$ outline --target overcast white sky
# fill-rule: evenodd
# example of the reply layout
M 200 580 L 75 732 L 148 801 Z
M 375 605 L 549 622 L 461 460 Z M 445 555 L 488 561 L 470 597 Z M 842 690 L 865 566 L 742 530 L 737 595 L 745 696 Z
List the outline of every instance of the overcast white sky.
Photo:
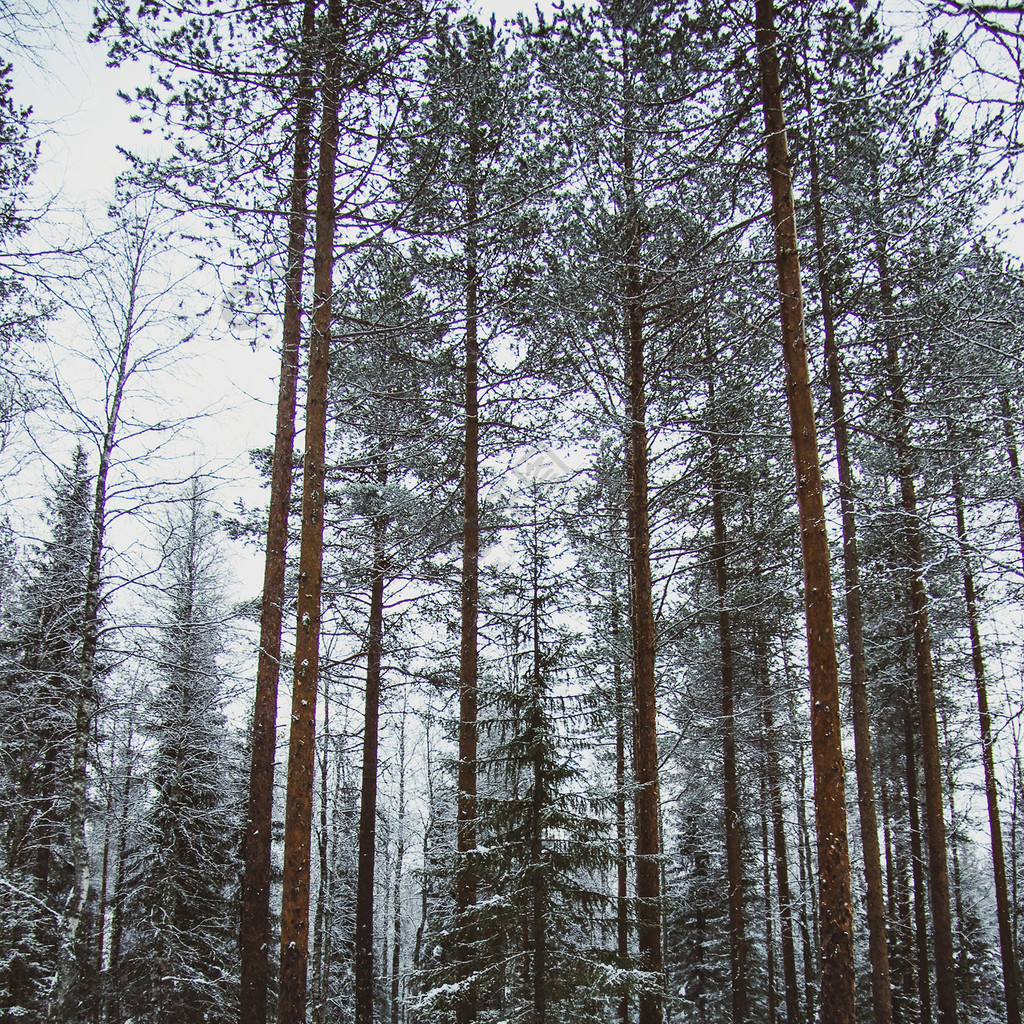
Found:
M 91 23 L 91 6 L 63 0 L 26 0 L 51 7 L 42 16 L 52 31 L 32 34 L 25 49 L 5 55 L 14 67 L 15 103 L 32 107 L 32 128 L 40 147 L 38 171 L 32 185 L 33 206 L 45 215 L 27 245 L 43 251 L 82 236 L 87 222 L 103 230 L 115 179 L 125 166 L 118 145 L 144 153 L 150 141 L 130 119 L 130 108 L 117 96 L 119 90 L 130 94 L 148 76 L 147 68 L 135 64 L 119 69 L 106 68 L 104 48 L 85 42 Z M 252 349 L 248 337 L 232 336 L 215 301 L 212 312 L 201 322 L 196 340 L 186 350 L 180 372 L 162 382 L 163 396 L 179 403 L 183 412 L 193 412 L 208 404 L 219 410 L 180 436 L 179 473 L 208 468 L 224 483 L 219 492 L 221 502 L 229 506 L 238 495 L 251 503 L 264 501 L 248 458 L 248 449 L 272 443 L 278 357 L 271 348 Z M 32 423 L 35 452 L 27 438 L 19 449 L 21 475 L 9 476 L 13 455 L 6 453 L 2 490 L 18 532 L 27 539 L 41 531 L 39 498 L 48 491 L 41 479 L 53 480 L 55 464 L 67 465 L 75 442 L 73 436 L 50 428 L 51 412 L 43 411 Z M 253 564 L 236 567 L 242 589 L 258 590 L 262 571 L 254 554 Z M 75 347 L 80 326 L 69 320 L 49 332 L 60 345 Z M 492 8 L 500 20 L 516 15 L 521 5 L 515 0 L 500 1 L 479 11 L 488 18 Z M 79 344 L 88 344 L 84 330 Z

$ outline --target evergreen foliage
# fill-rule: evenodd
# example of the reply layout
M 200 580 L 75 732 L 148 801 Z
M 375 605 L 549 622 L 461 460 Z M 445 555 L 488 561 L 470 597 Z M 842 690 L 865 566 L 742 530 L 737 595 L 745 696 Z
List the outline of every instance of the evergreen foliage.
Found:
M 241 751 L 225 721 L 224 633 L 227 623 L 221 595 L 215 527 L 200 481 L 193 478 L 171 515 L 165 535 L 162 596 L 158 605 L 159 627 L 151 658 L 153 686 L 146 710 L 146 732 L 150 749 L 145 768 L 149 793 L 140 832 L 142 844 L 130 851 L 125 909 L 127 923 L 121 964 L 124 1005 L 135 1019 L 157 1022 L 230 1020 L 236 995 L 235 909 L 240 838 Z
M 765 192 L 759 70 L 768 49 L 743 6 L 628 0 L 561 5 L 509 23 L 408 0 L 307 6 L 296 2 L 231 10 L 103 0 L 94 27 L 113 64 L 154 64 L 129 101 L 164 149 L 132 157 L 119 196 L 141 187 L 178 215 L 169 239 L 152 250 L 152 270 L 194 253 L 233 285 L 221 324 L 275 336 L 288 204 L 298 106 L 331 124 L 325 65 L 339 71 L 339 144 L 324 133 L 320 228 L 335 220 L 333 285 L 293 296 L 291 337 L 329 339 L 326 458 L 292 459 L 323 479 L 308 495 L 324 533 L 322 602 L 310 608 L 309 566 L 288 562 L 281 618 L 317 644 L 318 690 L 296 692 L 310 709 L 293 780 L 311 800 L 289 838 L 301 852 L 310 817 L 312 863 L 288 922 L 304 949 L 291 966 L 313 1024 L 351 1017 L 402 1024 L 628 1024 L 631 1020 L 795 1024 L 836 1013 L 827 948 L 839 919 L 816 843 L 811 723 L 838 709 L 849 795 L 855 772 L 850 710 L 866 692 L 880 858 L 850 797 L 831 808 L 852 854 L 853 955 L 860 1022 L 909 1024 L 934 1018 L 1016 1024 L 994 910 L 989 812 L 1001 815 L 1015 959 L 1024 936 L 1024 738 L 1019 627 L 1024 575 L 1022 272 L 996 204 L 1017 209 L 1020 83 L 978 102 L 993 39 L 1019 69 L 1020 17 L 1012 5 L 897 12 L 890 2 L 786 5 L 776 19 L 797 239 L 775 250 L 780 263 L 802 260 L 802 326 L 817 421 L 790 430 L 777 322 L 780 286 Z M 17 487 L 0 523 L 0 1018 L 13 1020 L 224 1023 L 237 1017 L 243 714 L 231 680 L 251 667 L 236 647 L 227 588 L 251 587 L 247 565 L 226 557 L 215 502 L 234 500 L 234 479 L 209 496 L 197 480 L 172 495 L 170 517 L 154 531 L 144 460 L 129 461 L 150 424 L 120 418 L 120 380 L 202 345 L 134 347 L 90 298 L 91 339 L 69 330 L 65 356 L 104 369 L 106 425 L 75 402 L 75 377 L 60 366 L 62 409 L 86 422 L 103 456 L 95 489 L 81 448 L 45 500 L 47 539 L 25 542 Z M 7 67 L 0 67 L 0 442 L 32 401 L 26 354 L 40 330 L 31 266 L 13 262 L 29 228 L 24 210 L 37 155 Z M 812 701 L 800 600 L 801 538 L 828 529 L 838 645 L 858 646 L 839 591 L 849 509 L 855 516 L 866 680 L 848 689 L 841 649 L 839 701 Z M 790 456 L 816 430 L 823 455 L 825 511 L 801 525 Z M 953 969 L 934 977 L 939 934 L 927 873 L 948 857 Z M 988 684 L 993 785 L 981 791 L 979 658 Z M 272 865 L 281 863 L 282 774 L 264 788 Z M 883 916 L 894 1014 L 877 1001 L 877 919 Z M 258 543 L 267 523 L 246 493 L 231 528 Z M 289 716 L 266 714 L 266 778 L 287 729 Z M 163 319 L 163 290 L 143 303 L 176 343 L 185 308 Z M 269 876 L 271 935 L 279 937 L 280 875 Z M 937 715 L 917 706 L 923 677 L 933 675 Z M 841 509 L 831 445 L 849 461 Z M 154 448 L 188 446 L 161 425 Z M 959 35 L 918 33 L 941 25 L 974 27 Z M 269 666 L 288 677 L 288 643 Z M 57 305 L 84 289 L 53 287 Z

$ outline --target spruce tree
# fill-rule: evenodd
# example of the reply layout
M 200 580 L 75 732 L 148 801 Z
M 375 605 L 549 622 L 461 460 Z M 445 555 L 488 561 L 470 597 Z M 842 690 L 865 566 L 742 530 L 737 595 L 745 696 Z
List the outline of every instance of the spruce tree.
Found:
M 236 916 L 234 901 L 239 880 L 240 810 L 243 788 L 240 750 L 223 714 L 227 696 L 222 658 L 225 644 L 225 614 L 216 527 L 201 482 L 193 478 L 171 514 L 164 538 L 163 584 L 150 668 L 153 680 L 145 715 L 151 750 L 144 769 L 149 790 L 140 844 L 131 851 L 126 884 L 124 949 L 121 956 L 123 1005 L 131 1017 L 159 1024 L 234 1020 L 237 999 Z
M 37 551 L 18 593 L 8 593 L 3 619 L 0 670 L 0 743 L 4 752 L 0 769 L 0 797 L 3 813 L 1 884 L 6 889 L 0 920 L 5 942 L 0 977 L 0 998 L 8 1015 L 44 1017 L 59 965 L 62 912 L 72 886 L 66 832 L 62 824 L 71 795 L 72 739 L 88 563 L 90 484 L 84 451 L 79 445 L 70 466 L 61 470 L 48 505 L 51 536 Z M 71 953 L 76 959 L 83 949 L 78 945 Z

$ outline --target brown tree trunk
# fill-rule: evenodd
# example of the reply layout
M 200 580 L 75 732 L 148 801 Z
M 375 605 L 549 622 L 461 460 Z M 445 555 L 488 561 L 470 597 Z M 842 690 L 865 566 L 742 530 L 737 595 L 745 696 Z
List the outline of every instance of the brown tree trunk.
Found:
M 920 525 L 910 451 L 908 409 L 896 341 L 891 330 L 886 330 L 886 360 L 893 405 L 893 417 L 910 581 L 917 691 L 922 742 L 928 845 L 929 888 L 931 897 L 936 978 L 936 1000 L 940 1024 L 957 1024 L 957 1007 L 943 800 L 943 791 L 927 593 L 925 587 Z M 883 312 L 889 325 L 893 322 L 894 306 L 885 237 L 880 218 L 876 223 L 877 260 Z
M 723 503 L 723 477 L 720 454 L 721 439 L 716 418 L 710 432 L 711 458 L 711 487 L 714 540 L 711 552 L 716 576 L 722 688 L 722 728 L 724 796 L 730 952 L 731 1008 L 733 1024 L 742 1024 L 747 1015 L 747 947 L 745 930 L 741 816 L 737 769 L 734 706 L 733 656 L 728 591 L 727 542 Z M 713 376 L 709 374 L 709 407 L 713 417 L 717 417 Z M 711 346 L 708 340 L 707 351 L 711 359 Z
M 424 721 L 424 771 L 427 788 L 427 817 L 424 825 L 421 857 L 423 868 L 420 873 L 420 903 L 421 915 L 415 938 L 412 962 L 414 969 L 418 969 L 421 961 L 423 942 L 428 922 L 428 902 L 430 851 L 430 842 L 434 821 L 434 804 L 433 771 L 431 737 L 431 717 L 429 710 Z
M 915 938 L 918 992 L 921 1015 L 921 1024 L 930 1024 L 932 1016 L 929 976 L 929 957 L 927 937 L 925 890 L 923 874 L 924 863 L 918 802 L 918 784 L 913 724 L 909 707 L 905 707 L 903 714 L 907 793 L 911 840 L 911 861 L 914 895 Z
M 628 947 L 627 837 L 626 802 L 626 752 L 625 693 L 620 652 L 621 635 L 619 598 L 616 591 L 612 597 L 611 622 L 615 711 L 616 789 L 615 805 L 616 821 L 616 942 L 617 962 L 620 970 L 627 970 L 629 954 Z M 620 1024 L 629 1024 L 629 999 L 624 995 L 619 1001 L 617 1009 L 617 1018 Z
M 319 832 L 317 839 L 319 862 L 319 876 L 314 925 L 314 939 L 312 959 L 312 1019 L 315 1024 L 324 1024 L 327 1016 L 327 994 L 326 983 L 327 965 L 325 952 L 326 912 L 330 889 L 328 774 L 329 770 L 330 730 L 330 697 L 328 681 L 323 679 L 323 691 L 322 756 L 320 760 L 320 789 Z
M 805 98 L 809 120 L 808 132 L 812 206 L 815 232 L 815 247 L 822 312 L 830 405 L 834 423 L 843 532 L 846 619 L 850 657 L 851 704 L 855 751 L 855 764 L 865 877 L 870 960 L 872 975 L 872 1007 L 874 1024 L 889 1024 L 892 1019 L 892 997 L 888 950 L 885 927 L 885 911 L 870 735 L 870 719 L 867 694 L 859 559 L 854 506 L 854 482 L 849 451 L 849 436 L 836 338 L 817 153 L 808 70 L 805 74 Z
M 405 774 L 406 720 L 407 708 L 403 707 L 399 737 L 399 780 L 397 822 L 397 843 L 395 869 L 393 888 L 393 926 L 391 972 L 391 1024 L 399 1024 L 400 1010 L 400 978 L 402 931 L 402 905 L 401 900 L 404 856 L 405 852 Z
M 761 793 L 762 882 L 765 930 L 766 987 L 767 991 L 768 1024 L 777 1024 L 777 997 L 775 975 L 776 960 L 771 883 L 771 858 L 769 850 L 769 831 L 768 827 L 769 805 L 766 781 L 769 755 L 766 735 L 763 751 L 760 785 Z
M 315 0 L 305 0 L 302 23 L 303 66 L 297 98 L 289 225 L 288 257 L 274 454 L 272 470 L 253 725 L 250 776 L 241 891 L 239 947 L 240 957 L 240 1024 L 266 1024 L 270 930 L 269 912 L 274 769 L 277 739 L 277 706 L 289 509 L 291 494 L 300 331 L 312 100 L 311 71 Z
M 532 585 L 531 624 L 533 653 L 532 688 L 529 729 L 533 736 L 533 784 L 531 818 L 531 848 L 530 852 L 532 901 L 531 927 L 532 981 L 533 1010 L 531 1024 L 547 1024 L 547 943 L 546 886 L 543 866 L 544 812 L 548 803 L 543 759 L 544 754 L 539 735 L 541 727 L 541 703 L 543 694 L 542 659 L 540 640 L 540 620 L 541 600 L 539 586 L 539 567 L 535 556 L 532 562 Z M 534 549 L 536 554 L 537 539 L 534 535 Z
M 894 851 L 886 777 L 884 772 L 881 776 L 881 804 L 886 878 L 887 910 L 893 955 L 891 961 L 904 995 L 909 994 L 913 988 L 907 965 L 906 953 L 912 941 L 909 920 L 909 901 L 906 906 L 907 911 L 906 928 L 903 920 L 901 898 L 903 894 L 900 863 L 898 853 Z M 901 1024 L 903 1016 L 901 1003 L 894 991 L 892 1001 L 894 1024 Z
M 478 666 L 477 627 L 479 592 L 479 515 L 478 302 L 477 227 L 479 194 L 478 167 L 481 145 L 479 125 L 470 137 L 470 175 L 466 191 L 466 221 L 468 228 L 465 250 L 466 323 L 464 388 L 465 437 L 464 446 L 463 551 L 461 609 L 459 762 L 458 766 L 457 847 L 458 859 L 455 900 L 459 937 L 456 952 L 459 983 L 466 987 L 473 972 L 474 944 L 469 915 L 477 900 L 475 854 L 477 843 L 477 746 Z M 476 991 L 460 991 L 456 1012 L 457 1024 L 471 1024 L 477 1017 Z
M 384 581 L 384 543 L 385 521 L 379 516 L 374 524 L 373 553 L 373 568 L 367 650 L 367 666 L 359 827 L 354 960 L 355 1024 L 372 1024 L 374 985 L 373 929 L 374 921 L 374 864 L 376 848 L 376 830 L 379 708 L 382 652 Z M 383 485 L 387 471 L 381 470 L 377 481 Z
M 765 733 L 765 772 L 770 803 L 780 920 L 780 937 L 784 980 L 787 1024 L 799 1024 L 799 1010 L 791 900 L 788 871 L 788 859 L 779 768 L 780 763 L 774 723 L 773 696 L 769 672 L 767 643 L 764 631 L 760 628 L 758 639 L 758 659 L 763 705 L 763 718 Z
M 1001 397 L 1002 420 L 1012 478 L 1020 494 L 1022 487 L 1022 476 L 1013 424 L 1012 409 L 1008 395 L 1004 393 Z M 1015 500 L 1018 525 L 1018 530 L 1022 569 L 1024 572 L 1024 498 L 1018 496 Z
M 639 1024 L 660 1024 L 662 1017 L 662 974 L 658 757 L 655 660 L 656 643 L 650 559 L 643 284 L 640 264 L 643 239 L 641 212 L 635 190 L 634 143 L 630 98 L 631 72 L 625 45 L 623 49 L 623 80 L 625 85 L 622 181 L 625 197 L 625 305 L 627 340 L 626 365 L 629 426 L 627 461 L 630 491 L 627 513 L 627 527 L 631 588 L 631 617 L 635 702 L 634 763 L 637 865 L 636 869 L 637 931 L 640 968 L 651 976 L 641 992 L 639 1002 Z
M 285 843 L 282 894 L 281 949 L 278 1024 L 306 1024 L 310 875 L 310 850 L 315 751 L 315 718 L 319 665 L 327 398 L 333 286 L 334 237 L 336 217 L 335 194 L 340 70 L 342 54 L 339 36 L 341 0 L 328 0 L 329 37 L 322 90 L 323 101 L 316 206 L 316 237 L 314 259 L 314 301 L 307 382 L 303 491 L 297 609 L 297 631 L 290 732 L 285 821 Z
M 797 853 L 799 890 L 801 894 L 799 916 L 804 986 L 804 1018 L 810 1024 L 815 1021 L 814 984 L 814 952 L 818 947 L 818 936 L 815 928 L 816 916 L 815 890 L 809 832 L 806 817 L 806 768 L 803 741 L 797 743 L 797 771 L 794 780 L 794 799 L 797 821 Z M 790 670 L 786 641 L 781 646 L 784 674 L 790 696 L 790 720 L 794 729 L 799 730 L 794 696 L 795 692 Z M 811 911 L 808 915 L 808 901 Z
M 829 556 L 813 405 L 807 367 L 801 287 L 789 158 L 782 101 L 772 0 L 756 0 L 756 36 L 766 130 L 765 138 L 772 197 L 772 210 L 789 410 L 799 511 L 804 572 L 806 622 L 811 698 L 811 731 L 819 869 L 821 948 L 821 1014 L 831 1024 L 855 1024 L 855 981 L 853 957 L 853 928 L 837 666 L 833 620 Z
M 959 541 L 971 643 L 972 662 L 978 706 L 987 807 L 988 812 L 995 887 L 997 918 L 1002 962 L 1007 1024 L 1021 1024 L 1020 981 L 1011 925 L 1002 836 L 993 753 L 993 740 L 988 702 L 984 660 L 980 637 L 978 610 L 965 521 L 962 483 L 958 475 L 954 474 L 953 483 Z

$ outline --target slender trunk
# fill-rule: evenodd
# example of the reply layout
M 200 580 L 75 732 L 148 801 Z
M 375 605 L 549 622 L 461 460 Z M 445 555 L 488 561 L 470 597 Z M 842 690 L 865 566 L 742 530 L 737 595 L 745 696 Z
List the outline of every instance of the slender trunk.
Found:
M 906 967 L 905 946 L 900 913 L 898 878 L 899 866 L 894 853 L 886 777 L 884 772 L 881 777 L 881 802 L 887 902 L 887 915 L 890 931 L 890 945 L 892 952 L 890 962 L 904 990 L 907 988 L 908 978 Z M 902 1024 L 902 1004 L 895 990 L 892 994 L 893 1024 Z
M 896 341 L 891 330 L 886 330 L 886 362 L 892 399 L 901 495 L 910 582 L 917 692 L 922 742 L 928 846 L 929 889 L 931 897 L 936 978 L 936 999 L 940 1024 L 957 1024 L 957 1006 L 946 846 L 946 831 L 943 813 L 943 791 L 927 593 L 925 588 L 921 531 L 910 451 L 908 409 Z M 876 225 L 877 260 L 883 312 L 888 323 L 893 324 L 894 307 L 885 236 L 879 215 Z
M 373 933 L 374 917 L 374 864 L 376 848 L 376 831 L 379 713 L 382 649 L 384 588 L 384 539 L 386 524 L 381 514 L 374 524 L 372 582 L 368 637 L 359 829 L 354 962 L 355 1024 L 373 1024 L 374 967 Z M 382 486 L 386 481 L 386 471 L 381 469 L 377 480 Z
M 126 768 L 122 795 L 120 820 L 118 830 L 115 866 L 110 899 L 111 910 L 110 933 L 107 958 L 107 972 L 108 983 L 105 987 L 105 1019 L 112 1024 L 120 1024 L 121 1019 L 119 994 L 121 987 L 119 975 L 121 944 L 123 931 L 124 881 L 124 866 L 127 844 L 127 822 L 130 804 L 132 783 L 131 746 L 133 735 L 134 718 L 130 717 L 128 723 L 128 733 L 125 749 Z
M 965 520 L 962 483 L 958 475 L 954 475 L 953 484 L 966 604 L 968 615 L 973 669 L 978 707 L 987 807 L 988 812 L 995 887 L 997 918 L 1002 962 L 1007 1024 L 1021 1024 L 1020 987 L 1019 971 L 1015 955 L 1008 897 L 1002 835 L 998 806 L 997 784 L 994 765 L 992 728 L 988 702 L 984 660 L 980 637 L 978 609 Z
M 111 753 L 107 792 L 101 874 L 101 884 L 97 917 L 97 942 L 95 968 L 96 988 L 94 998 L 94 1024 L 100 1024 L 104 1002 L 104 991 L 107 979 L 104 970 L 107 910 L 108 906 L 108 889 L 111 846 L 111 838 L 114 798 L 114 787 L 113 780 L 116 763 L 116 726 L 112 729 L 111 740 Z
M 818 946 L 818 939 L 815 927 L 817 917 L 814 899 L 815 889 L 809 831 L 805 809 L 806 771 L 802 745 L 799 750 L 797 786 L 795 795 L 796 801 L 798 832 L 798 862 L 800 887 L 802 895 L 800 909 L 800 923 L 803 963 L 804 987 L 804 1011 L 808 1024 L 812 1024 L 815 1019 L 815 988 L 814 953 Z M 809 926 L 807 908 L 808 900 L 811 905 L 810 924 Z
M 95 666 L 99 643 L 100 609 L 102 600 L 101 577 L 106 519 L 107 482 L 125 388 L 130 374 L 129 353 L 137 326 L 136 319 L 140 285 L 148 254 L 148 233 L 142 229 L 129 255 L 126 286 L 127 302 L 118 347 L 113 383 L 106 411 L 105 429 L 101 440 L 91 519 L 90 549 L 82 616 L 82 637 L 72 753 L 71 796 L 67 818 L 74 877 L 72 892 L 63 914 L 59 964 L 47 1004 L 47 1019 L 61 1019 L 68 1015 L 70 997 L 80 974 L 77 940 L 90 890 L 89 854 L 86 834 L 87 800 L 87 758 L 92 719 L 96 711 Z
M 727 603 L 728 595 L 727 539 L 724 514 L 723 477 L 720 455 L 721 439 L 716 419 L 711 429 L 711 480 L 714 539 L 711 552 L 716 575 L 722 688 L 722 726 L 724 797 L 730 952 L 731 1009 L 733 1024 L 742 1024 L 747 1015 L 747 947 L 745 931 L 741 817 L 737 769 L 734 704 L 733 656 L 730 611 Z M 709 406 L 712 416 L 716 416 L 714 380 L 709 376 Z M 710 340 L 706 346 L 711 357 Z
M 314 1024 L 324 1024 L 327 1014 L 325 977 L 327 970 L 327 965 L 324 946 L 326 909 L 329 893 L 328 779 L 330 739 L 330 696 L 327 681 L 323 679 L 323 694 L 322 757 L 320 763 L 320 826 L 317 841 L 319 860 L 319 876 L 314 925 L 313 965 L 312 974 L 312 997 L 313 1001 L 312 1018 Z
M 635 701 L 635 755 L 637 868 L 636 875 L 638 948 L 641 968 L 652 976 L 640 994 L 639 1024 L 659 1024 L 662 1019 L 662 980 L 660 883 L 659 797 L 655 659 L 656 644 L 650 560 L 643 289 L 640 267 L 643 228 L 635 190 L 630 108 L 626 108 L 623 171 L 626 200 L 627 241 L 625 264 L 625 302 L 628 333 L 627 371 L 630 430 L 629 437 L 630 496 L 627 520 L 631 572 Z
M 1021 904 L 1019 878 L 1018 839 L 1021 816 L 1021 804 L 1024 797 L 1024 758 L 1022 754 L 1023 745 L 1017 727 L 1011 722 L 1013 733 L 1013 747 L 1014 783 L 1012 788 L 1013 796 L 1011 804 L 1011 879 L 1012 933 L 1015 937 L 1020 934 Z
M 281 931 L 281 955 L 278 1024 L 304 1024 L 306 1018 L 312 797 L 314 781 L 315 719 L 319 665 L 327 395 L 332 306 L 335 217 L 335 195 L 340 67 L 342 55 L 339 37 L 341 0 L 328 0 L 329 46 L 325 62 L 316 209 L 316 236 L 314 260 L 314 303 L 307 379 L 305 447 L 303 462 L 303 494 L 298 587 L 296 644 L 287 781 Z
M 413 954 L 413 968 L 418 970 L 421 960 L 423 941 L 428 921 L 428 900 L 430 852 L 430 838 L 433 824 L 434 802 L 430 728 L 431 720 L 429 714 L 426 718 L 424 732 L 424 744 L 425 748 L 424 765 L 427 787 L 427 819 L 424 824 L 422 848 L 422 868 L 420 874 L 420 889 L 421 917 L 416 933 Z
M 907 793 L 911 840 L 911 862 L 913 879 L 915 935 L 918 993 L 921 1012 L 921 1024 L 930 1024 L 932 1017 L 929 977 L 929 958 L 927 936 L 923 854 L 918 799 L 918 784 L 913 725 L 910 708 L 905 707 L 903 714 Z
M 391 1024 L 399 1024 L 400 1008 L 400 970 L 402 935 L 402 905 L 401 901 L 403 866 L 405 850 L 405 788 L 406 708 L 403 707 L 399 739 L 399 781 L 397 823 L 397 844 L 395 870 L 393 889 L 393 930 L 391 968 Z
M 616 787 L 615 807 L 616 821 L 616 943 L 617 961 L 620 971 L 628 968 L 629 946 L 627 875 L 627 852 L 626 787 L 626 754 L 625 693 L 620 652 L 620 609 L 618 595 L 616 591 L 612 596 L 611 619 L 615 715 Z M 629 999 L 625 995 L 618 1001 L 617 1018 L 620 1024 L 629 1024 Z
M 1012 409 L 1008 395 L 1004 392 L 1001 397 L 1001 407 L 1003 428 L 1007 446 L 1007 451 L 1013 480 L 1016 485 L 1018 495 L 1015 499 L 1022 569 L 1024 573 L 1024 497 L 1019 496 L 1024 492 L 1024 486 L 1013 425 Z
M 477 625 L 479 596 L 479 519 L 478 300 L 479 272 L 477 263 L 479 182 L 477 178 L 481 144 L 479 125 L 471 136 L 469 148 L 471 167 L 466 193 L 466 221 L 468 228 L 465 250 L 466 323 L 464 389 L 465 438 L 464 447 L 463 550 L 461 608 L 459 761 L 458 765 L 457 848 L 458 858 L 455 903 L 459 934 L 456 955 L 459 982 L 462 986 L 456 1012 L 457 1024 L 473 1024 L 477 1015 L 477 994 L 469 985 L 474 969 L 474 930 L 469 918 L 477 899 L 477 881 L 475 860 L 477 819 L 478 671 Z
M 269 969 L 270 923 L 269 917 L 274 771 L 277 741 L 277 709 L 289 510 L 291 495 L 299 350 L 312 102 L 311 71 L 315 0 L 305 0 L 302 23 L 302 69 L 297 97 L 289 224 L 288 257 L 274 454 L 272 469 L 255 699 L 241 897 L 239 942 L 240 960 L 240 1024 L 266 1024 Z
M 38 772 L 39 801 L 40 811 L 32 825 L 32 830 L 38 835 L 34 868 L 36 889 L 45 900 L 49 893 L 49 877 L 53 844 L 60 826 L 56 809 L 56 782 L 58 755 L 58 745 L 52 728 L 46 726 L 43 747 L 44 752 Z M 66 684 L 62 676 L 51 677 L 50 685 L 56 693 L 60 693 Z
M 946 768 L 946 791 L 950 824 L 950 856 L 952 863 L 952 885 L 953 907 L 955 914 L 955 933 L 959 951 L 956 959 L 961 971 L 966 967 L 964 941 L 964 910 L 962 896 L 962 881 L 960 869 L 959 848 L 956 833 L 955 780 L 952 765 L 947 761 Z M 940 723 L 942 730 L 942 738 L 948 749 L 949 743 L 948 720 L 943 710 L 940 714 Z
M 762 628 L 757 639 L 759 672 L 761 677 L 765 739 L 765 772 L 770 802 L 780 921 L 780 937 L 784 980 L 787 1024 L 799 1024 L 799 1011 L 791 901 L 788 872 L 788 860 L 779 769 L 779 760 L 774 721 L 773 696 L 769 672 L 767 642 Z
M 333 866 L 338 860 L 338 844 L 343 830 L 338 826 L 343 760 L 340 756 L 335 758 L 335 771 L 331 805 L 331 838 L 328 858 L 327 877 L 325 887 L 325 908 L 323 924 L 323 966 L 320 982 L 321 986 L 319 1011 L 324 1022 L 329 1019 L 331 1006 L 331 974 L 334 961 L 333 952 L 334 924 L 336 901 Z
M 766 130 L 765 137 L 769 173 L 788 400 L 800 522 L 811 699 L 811 731 L 819 869 L 821 949 L 821 1013 L 832 1024 L 855 1024 L 855 980 L 853 956 L 853 928 L 837 665 L 833 621 L 830 569 L 813 403 L 808 374 L 790 164 L 782 102 L 772 0 L 757 0 L 756 32 Z
M 794 781 L 794 793 L 797 822 L 797 843 L 800 902 L 799 920 L 801 940 L 804 984 L 804 1016 L 809 1024 L 813 1024 L 815 1017 L 814 992 L 814 951 L 818 946 L 818 939 L 815 923 L 817 919 L 811 849 L 805 808 L 806 802 L 806 767 L 803 742 L 799 741 L 796 746 L 797 758 L 797 772 Z M 794 685 L 790 669 L 788 647 L 780 623 L 779 632 L 782 637 L 781 649 L 784 677 L 790 697 L 790 718 L 794 730 L 798 730 Z M 811 911 L 808 916 L 808 901 Z
M 777 997 L 775 975 L 776 960 L 771 883 L 771 862 L 769 850 L 769 831 L 768 827 L 769 807 L 766 780 L 770 755 L 766 735 L 763 751 L 760 785 L 761 791 L 762 886 L 765 921 L 765 940 L 766 978 L 768 1013 L 768 1024 L 777 1024 Z
M 540 739 L 540 731 L 543 727 L 541 712 L 543 693 L 542 662 L 540 640 L 540 614 L 539 569 L 535 551 L 533 562 L 533 590 L 531 612 L 533 659 L 530 730 L 532 734 L 533 760 L 533 785 L 531 815 L 531 840 L 530 861 L 531 865 L 532 911 L 531 931 L 532 939 L 533 1011 L 531 1024 L 546 1024 L 547 1014 L 546 937 L 546 888 L 543 864 L 544 812 L 548 804 L 544 766 L 544 749 Z
M 871 971 L 873 1021 L 877 1024 L 889 1024 L 893 1013 L 889 960 L 885 926 L 885 911 L 873 772 L 863 633 L 863 618 L 854 503 L 854 481 L 849 450 L 849 433 L 836 339 L 828 254 L 825 239 L 825 227 L 808 70 L 804 78 L 805 98 L 809 119 L 809 155 L 816 258 L 821 299 L 830 406 L 834 423 L 843 532 L 846 619 L 850 658 L 851 705 L 855 751 L 855 765 L 865 878 Z

